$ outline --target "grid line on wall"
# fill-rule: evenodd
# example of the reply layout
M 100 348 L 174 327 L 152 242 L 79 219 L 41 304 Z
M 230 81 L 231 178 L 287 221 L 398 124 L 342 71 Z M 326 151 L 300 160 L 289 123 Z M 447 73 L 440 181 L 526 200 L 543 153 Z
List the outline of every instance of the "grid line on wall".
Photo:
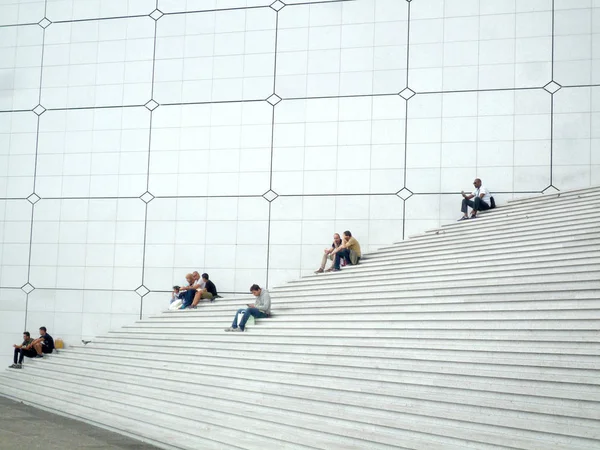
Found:
M 409 168 L 409 129 L 408 122 L 414 110 L 411 105 L 425 98 L 442 97 L 448 94 L 476 94 L 478 107 L 480 94 L 507 93 L 532 93 L 546 90 L 550 95 L 549 118 L 549 185 L 536 189 L 495 189 L 495 193 L 508 196 L 525 195 L 561 189 L 563 187 L 555 180 L 554 169 L 556 163 L 555 146 L 556 133 L 555 114 L 557 98 L 555 94 L 559 89 L 563 93 L 571 88 L 600 87 L 598 83 L 585 84 L 564 82 L 558 78 L 555 82 L 556 48 L 556 15 L 555 0 L 551 0 L 551 27 L 550 78 L 542 85 L 517 85 L 515 72 L 513 76 L 514 85 L 510 87 L 481 87 L 479 77 L 475 88 L 446 88 L 446 76 L 442 70 L 440 88 L 423 89 L 415 86 L 419 77 L 411 78 L 411 73 L 421 67 L 412 62 L 411 56 L 418 55 L 416 49 L 419 44 L 413 35 L 416 31 L 415 23 L 419 20 L 427 20 L 415 16 L 418 12 L 419 3 L 425 0 L 407 0 L 403 5 L 406 9 L 406 52 L 403 78 L 404 85 L 399 92 L 393 89 L 386 89 L 383 93 L 375 90 L 375 51 L 371 57 L 372 65 L 371 92 L 362 93 L 358 92 L 353 93 L 341 92 L 340 87 L 344 73 L 341 68 L 343 61 L 341 50 L 338 58 L 339 70 L 337 71 L 338 93 L 310 94 L 308 90 L 308 58 L 306 63 L 307 80 L 304 87 L 307 95 L 298 95 L 293 92 L 285 94 L 285 87 L 281 82 L 286 75 L 281 75 L 282 38 L 284 30 L 300 28 L 296 27 L 284 28 L 282 22 L 293 13 L 294 9 L 307 8 L 312 12 L 317 8 L 334 7 L 338 5 L 343 12 L 344 4 L 359 3 L 366 0 L 340 0 L 291 3 L 281 2 L 284 6 L 277 10 L 269 5 L 220 8 L 205 10 L 175 11 L 161 11 L 160 0 L 156 1 L 154 10 L 144 14 L 122 15 L 111 17 L 97 17 L 53 20 L 52 14 L 48 19 L 48 0 L 44 4 L 44 15 L 39 21 L 46 20 L 43 25 L 38 22 L 0 25 L 0 29 L 6 29 L 39 25 L 42 29 L 38 102 L 29 109 L 17 108 L 11 109 L 1 108 L 0 114 L 24 113 L 33 111 L 37 116 L 35 134 L 35 155 L 33 169 L 33 190 L 24 197 L 9 195 L 0 198 L 1 201 L 14 201 L 28 199 L 34 194 L 37 198 L 31 205 L 27 275 L 22 286 L 30 285 L 33 289 L 46 290 L 59 289 L 36 285 L 31 278 L 32 258 L 32 249 L 34 245 L 34 233 L 35 213 L 39 201 L 102 200 L 139 200 L 144 202 L 144 210 L 141 270 L 140 282 L 135 289 L 73 288 L 59 288 L 83 291 L 87 290 L 113 292 L 137 292 L 140 297 L 139 317 L 143 316 L 144 300 L 148 294 L 145 289 L 152 293 L 158 290 L 147 288 L 148 277 L 146 277 L 149 224 L 149 203 L 155 201 L 185 199 L 215 199 L 262 200 L 267 201 L 268 212 L 266 216 L 266 267 L 264 277 L 265 283 L 269 286 L 273 243 L 272 234 L 274 226 L 274 202 L 282 202 L 294 199 L 314 199 L 333 198 L 337 200 L 351 199 L 399 197 L 402 201 L 401 239 L 405 238 L 409 235 L 407 211 L 422 198 L 453 196 L 456 192 L 442 187 L 442 170 L 437 178 L 441 187 L 434 192 L 415 187 L 408 181 Z M 384 192 L 376 192 L 369 186 L 369 192 L 340 192 L 336 191 L 310 192 L 303 187 L 302 193 L 284 192 L 277 187 L 274 180 L 277 119 L 279 114 L 293 102 L 303 102 L 333 100 L 337 101 L 338 127 L 342 121 L 339 117 L 341 100 L 352 100 L 371 99 L 371 116 L 373 116 L 373 101 L 377 99 L 392 99 L 399 96 L 403 99 L 404 119 L 403 141 L 399 147 L 403 149 L 403 168 L 397 172 L 402 174 L 402 183 L 398 182 L 398 189 L 389 189 Z M 157 138 L 153 131 L 158 120 L 156 111 L 163 111 L 165 107 L 181 108 L 186 106 L 221 105 L 258 105 L 266 103 L 270 104 L 270 151 L 268 167 L 268 185 L 265 190 L 255 194 L 220 194 L 208 191 L 206 195 L 167 194 L 163 192 L 153 192 L 151 181 L 152 169 L 153 143 Z M 275 17 L 272 82 L 272 89 L 267 97 L 251 98 L 220 99 L 201 101 L 189 101 L 182 97 L 181 101 L 162 100 L 156 93 L 158 31 L 169 18 L 189 15 L 246 12 L 256 12 L 263 10 L 273 10 Z M 41 192 L 37 193 L 40 136 L 41 132 L 40 125 L 52 113 L 82 111 L 124 110 L 145 107 L 149 110 L 148 119 L 148 141 L 145 191 L 138 196 L 124 195 L 93 196 L 45 195 Z M 73 106 L 42 105 L 46 58 L 46 43 L 47 29 L 54 30 L 57 26 L 70 24 L 105 23 L 109 21 L 136 19 L 150 17 L 154 22 L 154 33 L 152 41 L 152 65 L 150 95 L 146 103 L 133 102 L 128 104 Z M 481 37 L 481 10 L 478 16 L 478 51 L 481 55 L 481 42 L 490 42 L 496 39 Z M 341 159 L 339 129 L 335 144 L 337 161 Z M 391 52 L 396 45 L 390 44 L 380 44 L 381 48 Z M 309 45 L 310 31 L 313 24 L 309 23 L 307 37 L 307 53 L 310 53 Z M 363 48 L 359 45 L 348 45 L 347 50 L 357 51 Z M 439 142 L 432 139 L 429 143 L 442 145 L 445 141 L 442 133 Z M 446 17 L 443 17 L 442 36 L 446 33 Z M 313 28 L 324 28 L 339 25 L 321 24 Z M 305 150 L 310 147 L 304 135 L 303 145 Z M 442 53 L 442 66 L 445 67 L 446 52 Z M 475 153 L 475 166 L 479 168 L 478 153 Z M 376 48 L 375 33 L 373 33 L 372 49 Z M 552 93 L 554 86 L 547 87 L 551 83 L 555 83 L 559 88 Z M 28 305 L 31 291 L 24 294 Z M 478 71 L 482 65 L 479 54 L 477 65 Z M 475 141 L 479 143 L 479 129 L 477 128 Z M 513 51 L 513 58 L 517 60 L 516 45 Z M 452 17 L 457 19 L 471 17 L 464 15 Z M 245 51 L 233 56 L 242 57 L 246 55 Z M 213 67 L 211 82 L 216 80 Z M 337 171 L 335 177 L 340 178 L 343 172 Z M 368 147 L 373 147 L 373 134 Z M 212 51 L 214 57 L 216 44 L 213 43 Z M 338 204 L 334 203 L 333 209 L 337 212 Z M 343 47 L 340 32 L 340 49 Z M 498 63 L 496 68 L 501 69 L 502 63 Z M 302 165 L 307 162 L 305 153 Z M 232 287 L 231 292 L 241 292 Z M 461 44 L 470 41 L 454 41 Z M 367 209 L 371 215 L 371 203 Z M 464 115 L 464 118 L 479 117 Z M 304 116 L 304 127 L 308 123 Z M 235 32 L 230 32 L 232 40 Z M 441 111 L 439 119 L 444 118 Z M 513 160 L 515 151 L 513 142 Z M 368 170 L 372 170 L 370 161 Z M 347 144 L 349 149 L 354 144 Z M 246 26 L 244 33 L 249 32 Z

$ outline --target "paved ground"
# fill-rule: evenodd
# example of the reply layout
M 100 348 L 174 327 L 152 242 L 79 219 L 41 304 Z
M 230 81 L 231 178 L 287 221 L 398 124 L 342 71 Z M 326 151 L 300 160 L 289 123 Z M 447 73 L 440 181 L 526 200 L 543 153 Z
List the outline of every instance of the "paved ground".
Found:
M 94 426 L 53 414 L 0 397 L 0 450 L 142 450 L 156 450 L 156 447 L 148 445 Z

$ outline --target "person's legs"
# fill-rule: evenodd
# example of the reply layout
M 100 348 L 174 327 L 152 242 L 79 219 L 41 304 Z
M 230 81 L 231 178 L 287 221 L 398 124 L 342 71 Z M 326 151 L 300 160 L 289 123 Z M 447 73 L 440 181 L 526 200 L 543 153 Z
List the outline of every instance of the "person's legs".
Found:
M 319 270 L 322 271 L 324 270 L 327 262 L 327 260 L 328 256 L 330 255 L 324 252 L 321 263 L 320 268 Z
M 468 208 L 469 206 L 473 208 L 474 206 L 474 202 L 465 198 L 464 197 L 462 201 L 461 212 L 463 213 L 464 217 L 468 217 Z
M 479 197 L 476 197 L 473 203 L 472 209 L 473 207 L 473 209 L 471 217 L 475 217 L 476 216 L 478 211 L 484 211 L 490 209 L 490 206 Z
M 251 315 L 256 318 L 264 318 L 268 317 L 267 314 L 259 310 L 258 308 L 253 307 L 251 308 L 247 308 L 244 312 L 244 314 L 241 321 L 239 325 L 239 328 L 243 331 L 244 331 L 246 323 L 250 315 Z
M 209 300 L 212 300 L 213 298 L 213 297 L 212 293 L 208 292 L 204 292 L 203 294 L 202 292 L 201 299 Z
M 182 305 L 179 309 L 184 309 L 191 305 L 193 302 L 196 291 L 191 289 L 190 290 L 184 291 L 183 301 Z
M 16 364 L 18 363 L 18 359 L 20 354 L 20 350 L 22 349 L 16 348 L 14 350 L 14 355 L 13 360 L 15 365 Z M 21 359 L 22 361 L 22 358 Z
M 245 309 L 244 308 L 239 308 L 235 314 L 231 327 L 232 328 L 234 329 L 238 327 L 237 318 L 238 318 L 238 314 L 245 311 Z
M 339 270 L 340 268 L 340 262 L 343 257 L 347 261 L 349 257 L 349 250 L 347 249 L 342 249 L 335 254 L 334 266 L 334 270 Z
M 35 350 L 31 349 L 29 350 L 21 349 L 18 364 L 22 364 L 24 357 L 26 356 L 30 358 L 36 357 L 37 353 Z
M 33 348 L 38 355 L 41 355 L 42 353 L 42 343 L 40 342 L 36 342 L 35 344 L 34 342 Z
M 42 345 L 42 353 L 47 354 L 49 354 L 53 352 L 54 351 L 47 346 Z

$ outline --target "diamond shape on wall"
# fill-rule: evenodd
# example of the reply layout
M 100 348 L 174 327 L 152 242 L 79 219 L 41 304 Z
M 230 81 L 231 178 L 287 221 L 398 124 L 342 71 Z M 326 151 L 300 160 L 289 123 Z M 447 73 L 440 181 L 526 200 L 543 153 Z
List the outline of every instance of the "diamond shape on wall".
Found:
M 40 199 L 40 198 L 37 194 L 33 193 L 31 195 L 27 197 L 27 200 L 32 204 L 33 204 L 37 203 Z
M 265 100 L 273 106 L 274 106 L 283 100 L 276 94 L 273 94 Z
M 267 201 L 271 202 L 275 200 L 279 195 L 273 191 L 271 190 L 269 190 L 263 194 L 262 197 L 266 199 Z
M 39 21 L 38 24 L 41 27 L 45 29 L 46 28 L 52 23 L 50 20 L 44 17 L 44 18 Z
M 37 115 L 39 116 L 43 114 L 46 110 L 42 105 L 38 104 L 32 111 Z
M 277 0 L 271 4 L 270 7 L 276 11 L 279 11 L 286 6 L 286 4 L 279 0 Z
M 150 17 L 156 21 L 160 19 L 164 14 L 163 12 L 158 9 L 155 9 L 150 15 Z
M 404 188 L 397 192 L 396 195 L 401 198 L 401 199 L 406 200 L 412 196 L 413 194 L 413 192 L 408 189 L 404 187 Z
M 542 190 L 543 195 L 544 194 L 554 194 L 560 192 L 560 190 L 552 185 L 551 185 Z
M 157 102 L 151 99 L 151 100 L 147 102 L 144 106 L 151 111 L 152 111 L 158 107 L 159 105 Z
M 21 290 L 22 290 L 27 294 L 31 293 L 31 292 L 36 288 L 29 283 L 25 283 L 21 288 Z
M 143 297 L 149 293 L 151 291 L 143 285 L 140 285 L 135 291 L 136 293 L 142 297 Z
M 156 197 L 152 195 L 152 194 L 147 191 L 143 194 L 139 197 L 139 198 L 146 203 L 148 203 L 151 201 Z
M 407 87 L 399 93 L 400 96 L 406 100 L 408 100 L 417 94 L 411 89 Z
M 544 86 L 544 89 L 548 92 L 552 94 L 556 93 L 556 92 L 562 88 L 563 87 L 559 84 L 553 81 L 550 82 Z

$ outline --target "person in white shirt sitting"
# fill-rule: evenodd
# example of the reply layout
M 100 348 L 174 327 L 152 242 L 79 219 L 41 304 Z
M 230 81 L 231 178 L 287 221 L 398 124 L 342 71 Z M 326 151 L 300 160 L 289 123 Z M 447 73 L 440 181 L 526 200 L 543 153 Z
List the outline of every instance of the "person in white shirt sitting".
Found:
M 460 192 L 463 198 L 461 210 L 463 215 L 458 221 L 469 219 L 468 208 L 472 207 L 471 219 L 476 218 L 478 211 L 484 211 L 492 208 L 492 197 L 488 189 L 483 186 L 480 178 L 476 178 L 473 183 L 475 189 L 471 194 L 467 194 L 463 191 Z

